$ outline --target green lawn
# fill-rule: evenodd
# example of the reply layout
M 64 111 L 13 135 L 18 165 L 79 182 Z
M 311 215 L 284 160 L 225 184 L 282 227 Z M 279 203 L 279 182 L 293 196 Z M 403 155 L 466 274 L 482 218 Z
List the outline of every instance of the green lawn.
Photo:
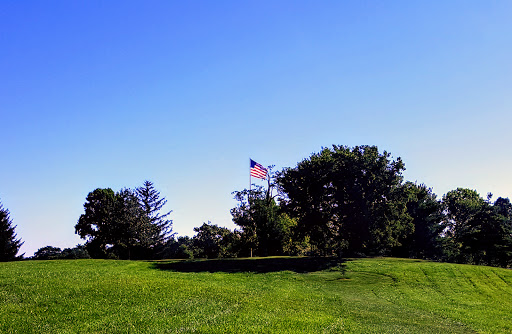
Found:
M 330 261 L 305 258 L 271 258 L 259 259 L 198 261 L 185 263 L 100 260 L 52 261 L 33 261 L 0 263 L 0 333 L 296 333 L 512 333 L 512 271 L 490 267 L 448 264 L 414 260 L 387 258 L 361 259 L 348 260 L 339 266 L 329 269 Z

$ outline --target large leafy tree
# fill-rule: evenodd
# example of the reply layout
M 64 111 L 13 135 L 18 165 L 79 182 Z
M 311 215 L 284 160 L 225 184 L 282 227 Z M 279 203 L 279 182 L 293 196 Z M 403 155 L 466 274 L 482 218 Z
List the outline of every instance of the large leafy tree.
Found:
M 10 214 L 8 210 L 4 208 L 0 202 L 0 261 L 4 262 L 7 261 L 11 261 L 21 259 L 24 255 L 17 256 L 19 250 L 23 244 L 22 239 L 17 239 L 17 235 L 15 231 L 16 226 L 12 222 L 10 218 Z
M 117 197 L 113 190 L 109 188 L 102 189 L 98 188 L 88 194 L 84 205 L 85 213 L 80 216 L 75 228 L 75 232 L 83 239 L 87 240 L 86 246 L 88 251 L 92 257 L 102 257 L 106 256 L 108 245 L 112 246 L 115 242 L 113 240 L 117 222 L 116 211 L 116 205 Z
M 491 205 L 484 205 L 481 210 L 470 220 L 465 234 L 460 237 L 462 257 L 470 263 L 488 265 L 507 267 L 511 262 L 512 258 L 512 230 L 510 227 L 510 219 L 502 215 Z
M 151 247 L 155 233 L 155 228 L 150 222 L 145 212 L 139 204 L 139 200 L 131 190 L 125 189 L 115 194 L 111 188 L 103 189 L 99 188 L 88 194 L 87 201 L 84 205 L 85 213 L 81 215 L 75 227 L 75 231 L 82 238 L 87 240 L 86 246 L 90 255 L 94 257 L 104 257 L 110 254 L 123 258 L 146 257 L 146 251 Z
M 478 193 L 477 191 L 465 188 L 458 188 L 449 192 L 443 196 L 443 202 L 445 211 L 447 215 L 446 225 L 448 234 L 456 239 L 458 239 L 465 233 L 469 226 L 469 223 L 475 215 L 479 213 L 487 203 L 485 201 Z
M 329 254 L 340 251 L 351 253 L 388 253 L 392 248 L 400 245 L 400 240 L 412 232 L 413 228 L 400 187 L 402 180 L 401 174 L 405 167 L 401 159 L 391 160 L 391 155 L 385 151 L 380 154 L 376 146 L 359 146 L 352 148 L 334 145 L 331 149 L 326 148 L 299 163 L 295 168 L 287 168 L 278 174 L 277 182 L 289 215 L 298 219 L 298 232 L 309 237 L 310 241 L 320 254 Z
M 471 262 L 471 251 L 467 248 L 470 237 L 473 234 L 476 220 L 475 218 L 484 208 L 487 204 L 483 198 L 479 195 L 477 191 L 465 188 L 458 188 L 455 190 L 450 191 L 443 196 L 443 205 L 446 216 L 444 223 L 445 229 L 445 236 L 444 249 L 447 259 L 451 261 L 462 262 Z
M 512 262 L 512 206 L 508 199 L 498 198 L 493 206 L 490 201 L 491 195 L 485 201 L 475 190 L 459 188 L 447 193 L 443 198 L 443 202 L 447 216 L 446 223 L 446 247 L 448 260 L 467 263 L 507 266 Z

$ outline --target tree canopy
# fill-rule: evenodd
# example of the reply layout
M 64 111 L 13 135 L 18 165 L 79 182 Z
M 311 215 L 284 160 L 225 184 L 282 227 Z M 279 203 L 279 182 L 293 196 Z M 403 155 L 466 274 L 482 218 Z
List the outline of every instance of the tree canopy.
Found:
M 352 149 L 336 145 L 331 148 L 326 148 L 299 163 L 295 168 L 287 168 L 278 174 L 277 181 L 285 209 L 290 215 L 298 219 L 298 231 L 303 235 L 309 237 L 311 242 L 320 254 L 330 254 L 340 252 L 356 254 L 387 254 L 393 247 L 400 246 L 400 240 L 414 229 L 400 190 L 402 178 L 401 174 L 405 167 L 401 159 L 391 160 L 388 152 L 379 153 L 378 148 L 374 146 L 359 146 Z
M 160 199 L 159 193 L 155 190 L 151 182 L 146 181 L 145 186 L 135 192 L 130 189 L 124 189 L 116 193 L 110 188 L 102 189 L 98 188 L 88 194 L 84 205 L 85 213 L 81 215 L 75 227 L 75 231 L 81 238 L 86 239 L 86 249 L 92 257 L 102 257 L 113 256 L 121 258 L 152 258 L 158 247 L 163 245 L 170 231 L 171 221 L 164 219 L 169 213 L 160 216 L 159 211 L 165 203 L 165 199 Z
M 350 147 L 333 145 L 309 156 L 292 167 L 272 173 L 273 166 L 268 167 L 267 187 L 254 185 L 249 189 L 232 192 L 238 205 L 231 209 L 232 220 L 238 228 L 233 231 L 209 222 L 194 228 L 194 237 L 181 236 L 176 239 L 172 229 L 171 212 L 163 209 L 167 202 L 150 180 L 134 190 L 125 189 L 115 192 L 109 188 L 97 188 L 87 195 L 83 213 L 75 226 L 75 232 L 86 241 L 85 245 L 63 250 L 51 246 L 43 247 L 36 252 L 34 259 L 81 258 L 85 257 L 133 259 L 186 258 L 200 257 L 207 258 L 286 255 L 357 256 L 389 255 L 508 267 L 512 265 L 512 205 L 509 199 L 500 197 L 492 203 L 492 193 L 484 200 L 476 190 L 460 188 L 447 192 L 440 200 L 427 185 L 403 181 L 404 164 L 400 157 L 394 159 L 388 151 L 380 152 L 376 146 L 362 146 Z M 16 255 L 23 242 L 17 238 L 8 211 L 0 205 L 0 261 L 18 259 Z

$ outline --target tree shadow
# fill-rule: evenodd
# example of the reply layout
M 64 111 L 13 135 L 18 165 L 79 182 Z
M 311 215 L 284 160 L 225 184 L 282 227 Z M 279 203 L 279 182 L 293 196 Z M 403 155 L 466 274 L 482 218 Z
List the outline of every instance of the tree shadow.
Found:
M 284 271 L 290 271 L 298 273 L 305 273 L 319 271 L 334 268 L 339 268 L 344 266 L 339 258 L 333 257 L 270 257 L 266 258 L 221 259 L 201 260 L 179 260 L 157 261 L 152 263 L 155 269 L 180 272 L 208 272 L 213 273 L 217 272 L 234 273 L 244 272 L 259 273 L 266 273 Z

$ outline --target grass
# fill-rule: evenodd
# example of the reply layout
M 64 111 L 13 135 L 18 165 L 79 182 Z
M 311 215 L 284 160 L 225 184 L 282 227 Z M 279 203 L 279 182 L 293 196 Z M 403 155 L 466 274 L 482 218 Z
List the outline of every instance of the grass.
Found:
M 328 259 L 292 258 L 195 261 L 191 262 L 175 261 L 150 262 L 101 260 L 35 261 L 0 263 L 0 333 L 303 333 L 512 333 L 512 271 L 498 268 L 440 263 L 405 259 L 383 258 L 348 260 L 337 266 Z

